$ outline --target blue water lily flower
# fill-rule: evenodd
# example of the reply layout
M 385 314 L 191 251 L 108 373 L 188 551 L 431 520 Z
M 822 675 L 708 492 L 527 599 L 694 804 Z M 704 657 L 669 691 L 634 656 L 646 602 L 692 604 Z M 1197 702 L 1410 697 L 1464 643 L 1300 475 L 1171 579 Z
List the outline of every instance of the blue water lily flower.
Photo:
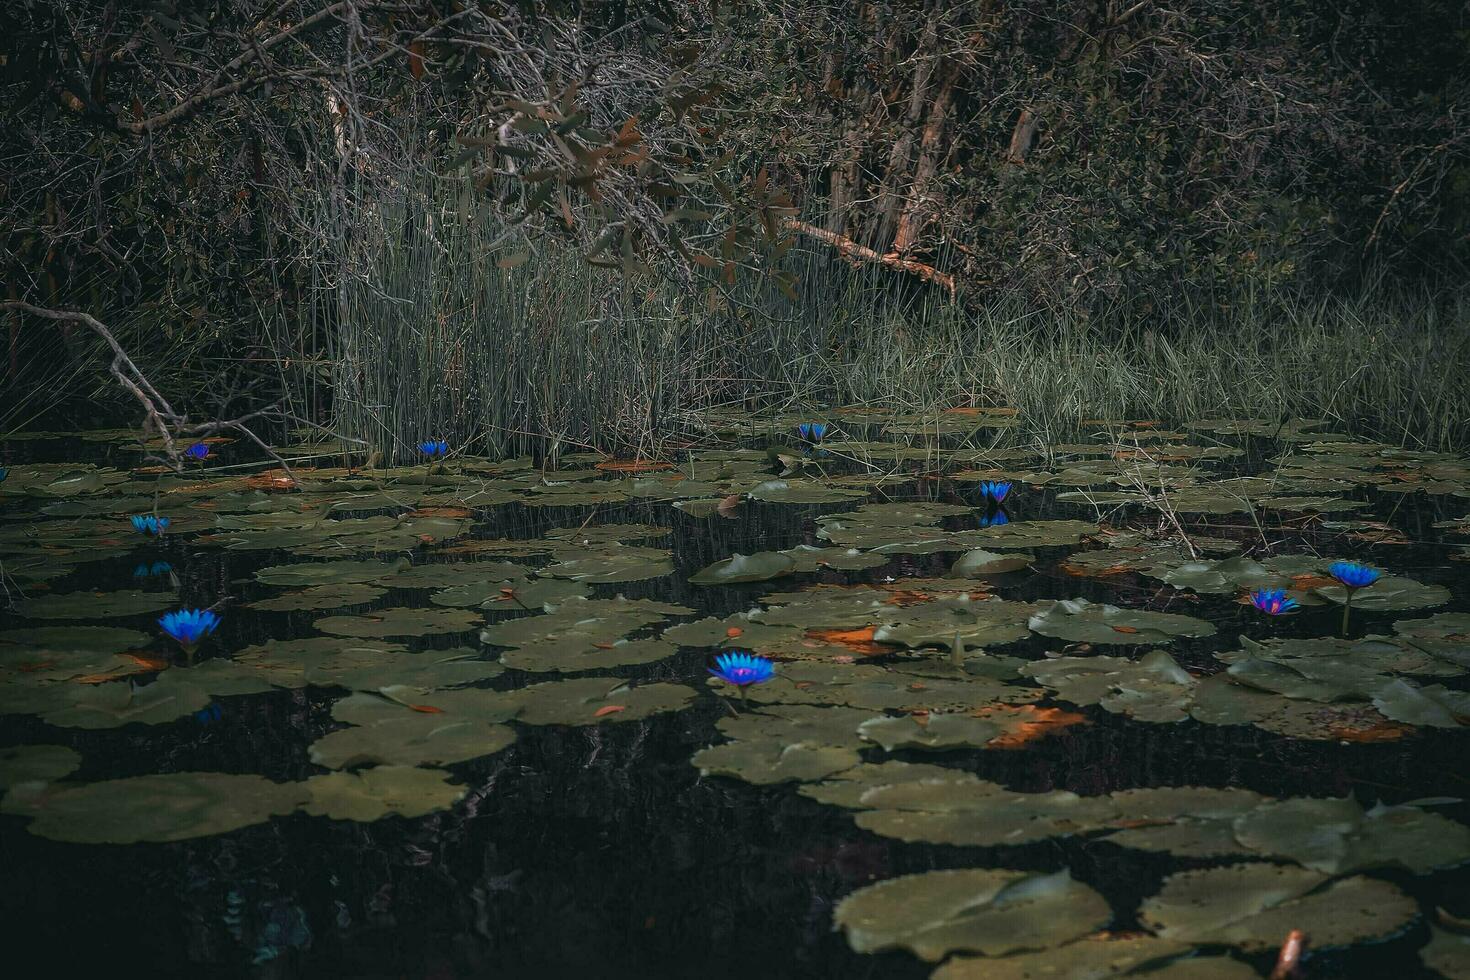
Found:
M 222 708 L 218 702 L 212 702 L 204 708 L 197 711 L 192 715 L 195 721 L 202 725 L 207 725 L 222 718 Z
M 1383 574 L 1378 570 L 1358 562 L 1338 561 L 1332 563 L 1328 570 L 1330 575 L 1348 589 L 1358 589 L 1374 584 Z
M 993 513 L 988 513 L 979 515 L 978 520 L 978 526 L 982 529 L 993 527 L 1003 526 L 1010 523 L 1010 518 L 1006 511 L 997 507 Z
M 821 422 L 804 422 L 797 425 L 799 437 L 804 440 L 811 442 L 820 442 L 825 436 L 828 426 Z
M 742 689 L 749 685 L 762 683 L 771 679 L 775 674 L 773 662 L 748 651 L 730 651 L 716 656 L 716 667 L 710 669 L 710 673 L 719 678 Z
M 1008 481 L 987 480 L 980 483 L 979 490 L 985 498 L 998 504 L 1003 501 L 1012 488 L 1012 483 Z
M 167 562 L 159 561 L 151 564 L 145 563 L 137 565 L 132 575 L 139 579 L 165 575 L 172 571 L 172 566 Z
M 439 458 L 448 454 L 449 450 L 447 441 L 443 440 L 425 440 L 420 443 L 418 447 L 421 453 L 432 458 Z
M 191 445 L 184 450 L 184 454 L 188 457 L 197 461 L 202 461 L 210 455 L 210 450 L 207 444 L 199 442 Z
M 1294 598 L 1288 597 L 1283 589 L 1252 590 L 1250 597 L 1252 605 L 1257 609 L 1271 616 L 1277 616 L 1294 612 L 1300 608 L 1299 603 Z
M 134 530 L 156 536 L 163 534 L 171 522 L 170 518 L 151 515 L 133 515 L 130 520 Z
M 220 622 L 220 617 L 214 611 L 207 609 L 189 609 L 167 613 L 158 620 L 159 625 L 188 652 L 192 652 L 199 643 L 216 629 Z

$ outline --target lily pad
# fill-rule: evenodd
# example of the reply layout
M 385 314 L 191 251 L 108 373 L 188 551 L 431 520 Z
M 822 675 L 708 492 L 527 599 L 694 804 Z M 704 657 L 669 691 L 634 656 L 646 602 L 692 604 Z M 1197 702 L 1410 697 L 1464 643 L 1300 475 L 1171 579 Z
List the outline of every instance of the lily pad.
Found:
M 458 608 L 426 608 L 394 607 L 356 616 L 332 616 L 316 620 L 313 625 L 322 632 L 340 636 L 370 638 L 402 636 L 408 637 L 465 632 L 482 623 L 484 619 L 478 613 Z
M 80 767 L 82 757 L 70 747 L 54 745 L 18 745 L 0 749 L 0 792 L 20 783 L 33 782 L 52 782 L 62 779 Z
M 1153 644 L 1167 642 L 1176 636 L 1199 637 L 1214 635 L 1215 627 L 1207 621 L 1184 615 L 1125 609 L 1107 604 L 1094 604 L 1084 598 L 1054 601 L 1029 618 L 1028 625 L 1034 632 L 1070 641 L 1100 644 Z
M 846 932 L 849 943 L 856 952 L 868 953 L 897 948 L 907 948 L 923 959 L 934 963 L 952 952 L 974 952 L 994 956 L 1061 945 L 1106 924 L 1113 917 L 1107 902 L 1092 889 L 1072 879 L 1066 870 L 1051 874 L 1000 869 L 939 870 L 891 879 L 859 890 L 842 899 L 834 911 L 834 923 Z
M 716 585 L 763 581 L 794 573 L 797 568 L 797 562 L 789 556 L 778 552 L 763 552 L 748 556 L 736 553 L 731 558 L 715 561 L 690 577 L 689 582 L 698 585 Z
M 82 592 L 37 596 L 15 602 L 13 609 L 19 616 L 36 619 L 98 619 L 130 616 L 162 611 L 176 606 L 180 600 L 174 592 L 145 592 L 134 590 L 121 590 L 113 592 Z
M 850 748 L 805 741 L 792 742 L 776 739 L 755 739 L 728 742 L 703 749 L 694 754 L 692 761 L 704 775 L 723 775 L 760 785 L 766 785 L 792 781 L 815 781 L 858 764 L 861 760 L 857 752 Z
M 949 572 L 950 577 L 969 578 L 1000 574 L 1026 568 L 1033 564 L 1034 558 L 1023 555 L 1003 555 L 981 549 L 976 549 L 964 553 L 954 562 Z
M 354 726 L 329 733 L 310 745 L 311 762 L 336 770 L 364 765 L 446 765 L 486 756 L 503 750 L 515 741 L 514 730 L 498 722 L 512 717 L 516 710 L 509 704 L 497 706 L 495 701 L 468 697 L 456 701 L 439 696 L 435 705 L 407 705 L 372 695 L 354 694 L 333 705 L 333 718 Z
M 1250 953 L 1275 950 L 1291 929 L 1303 929 L 1319 949 L 1381 939 L 1407 926 L 1418 914 L 1418 905 L 1389 883 L 1360 876 L 1336 879 L 1326 874 L 1301 867 L 1256 863 L 1182 872 L 1167 877 L 1159 894 L 1145 901 L 1138 914 L 1143 924 L 1162 938 L 1181 942 L 1232 945 Z
M 176 772 L 77 785 L 55 784 L 31 793 L 10 792 L 0 803 L 0 812 L 31 817 L 30 832 L 54 840 L 81 843 L 107 843 L 168 842 L 219 834 L 267 821 L 272 816 L 289 814 L 308 798 L 303 783 L 276 783 L 257 775 L 196 772 Z
M 449 784 L 451 774 L 445 771 L 405 766 L 379 766 L 358 773 L 336 772 L 314 776 L 301 784 L 308 797 L 300 809 L 309 814 L 362 822 L 371 822 L 392 815 L 410 818 L 449 808 L 465 795 L 466 787 Z
M 326 584 L 325 585 L 289 592 L 244 604 L 245 607 L 264 611 L 293 611 L 329 609 L 368 603 L 387 593 L 385 589 L 362 583 Z
M 964 748 L 983 748 L 987 742 L 1003 733 L 1005 727 L 993 721 L 957 714 L 930 714 L 925 721 L 915 716 L 874 718 L 864 723 L 858 728 L 862 737 L 878 744 L 888 751 L 909 748 L 935 751 Z
M 406 558 L 393 562 L 365 561 L 341 561 L 322 563 L 303 563 L 269 566 L 254 573 L 256 580 L 270 585 L 299 586 L 339 585 L 371 582 L 405 570 L 411 566 Z
M 655 714 L 682 710 L 696 697 L 693 689 L 677 684 L 657 683 L 634 686 L 619 678 L 589 677 L 531 685 L 509 693 L 509 698 L 520 707 L 515 719 L 521 723 L 537 725 L 583 725 L 640 720 Z

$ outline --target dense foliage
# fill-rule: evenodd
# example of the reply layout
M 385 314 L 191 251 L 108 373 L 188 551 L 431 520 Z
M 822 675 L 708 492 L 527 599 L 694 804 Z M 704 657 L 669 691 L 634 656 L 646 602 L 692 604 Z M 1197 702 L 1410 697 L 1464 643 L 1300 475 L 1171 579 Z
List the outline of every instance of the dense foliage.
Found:
M 345 284 L 363 280 L 363 250 L 391 248 L 379 217 L 390 210 L 407 226 L 448 206 L 491 212 L 502 226 L 468 276 L 489 276 L 565 252 L 631 277 L 696 284 L 706 303 L 730 303 L 736 283 L 755 279 L 801 303 L 799 247 L 872 267 L 900 291 L 951 295 L 971 307 L 1005 293 L 1077 312 L 1121 305 L 1148 313 L 1170 294 L 1303 283 L 1350 287 L 1365 268 L 1440 285 L 1464 280 L 1470 244 L 1470 16 L 1456 0 L 1253 3 L 1248 0 L 978 0 L 966 4 L 771 0 L 744 3 L 314 0 L 214 0 L 210 3 L 19 0 L 0 12 L 5 123 L 0 129 L 0 249 L 11 299 L 87 310 L 124 328 L 128 343 L 197 369 L 209 353 L 247 363 L 316 362 L 330 378 Z M 33 342 L 12 319 L 12 356 L 52 366 L 50 329 Z

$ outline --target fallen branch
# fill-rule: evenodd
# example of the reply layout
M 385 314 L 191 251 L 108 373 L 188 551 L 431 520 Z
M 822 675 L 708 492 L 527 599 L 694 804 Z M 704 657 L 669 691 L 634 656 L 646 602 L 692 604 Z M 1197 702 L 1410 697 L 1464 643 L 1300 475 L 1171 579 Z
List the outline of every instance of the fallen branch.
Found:
M 273 409 L 265 409 L 234 419 L 191 424 L 184 415 L 179 414 L 142 373 L 110 330 L 92 315 L 78 311 L 49 309 L 18 300 L 0 301 L 0 309 L 22 312 L 46 319 L 81 324 L 101 338 L 114 355 L 108 370 L 118 383 L 138 401 L 144 412 L 143 429 L 145 438 L 153 433 L 162 440 L 167 459 L 163 461 L 176 472 L 184 472 L 184 461 L 177 444 L 180 440 L 204 438 L 222 430 L 237 431 L 252 441 L 281 466 L 295 484 L 295 476 L 288 463 L 244 423 L 260 418 L 283 417 Z
M 789 217 L 783 220 L 784 227 L 824 242 L 835 247 L 841 256 L 852 261 L 863 261 L 881 264 L 910 273 L 944 288 L 953 298 L 956 290 L 954 277 L 931 266 L 913 259 L 903 257 L 894 251 L 883 255 L 842 235 Z

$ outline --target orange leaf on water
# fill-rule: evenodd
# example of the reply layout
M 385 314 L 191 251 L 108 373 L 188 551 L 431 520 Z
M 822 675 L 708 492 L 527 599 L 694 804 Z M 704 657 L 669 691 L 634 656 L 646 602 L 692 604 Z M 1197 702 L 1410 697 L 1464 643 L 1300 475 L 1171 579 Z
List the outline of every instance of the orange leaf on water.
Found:
M 1140 631 L 1136 628 L 1125 626 L 1116 625 L 1111 628 L 1116 632 L 1127 634 L 1135 634 Z
M 437 707 L 432 705 L 422 704 L 408 705 L 410 709 L 417 712 L 433 714 L 443 713 L 443 709 Z
M 611 704 L 603 707 L 594 712 L 594 717 L 603 717 L 626 710 L 627 706 Z
M 726 632 L 726 636 L 730 638 L 736 638 L 743 634 L 743 629 L 739 627 L 729 627 Z

